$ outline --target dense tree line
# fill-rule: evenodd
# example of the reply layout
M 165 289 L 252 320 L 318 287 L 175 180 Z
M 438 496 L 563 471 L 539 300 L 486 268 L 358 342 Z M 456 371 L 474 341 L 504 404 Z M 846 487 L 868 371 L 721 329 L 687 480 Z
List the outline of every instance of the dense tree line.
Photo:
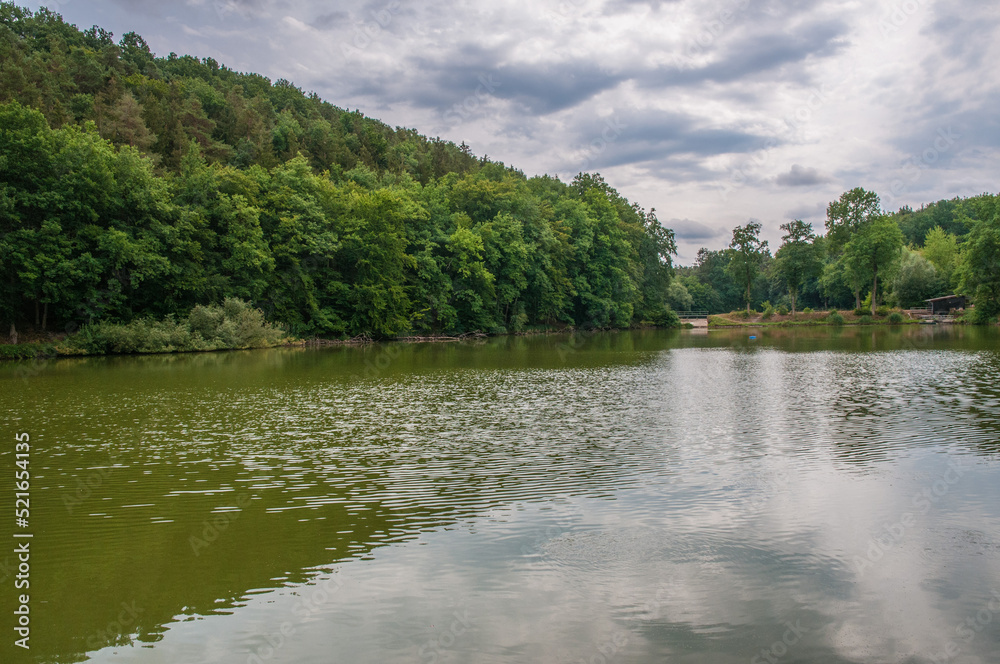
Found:
M 892 214 L 883 210 L 877 194 L 856 187 L 828 205 L 824 236 L 816 233 L 810 224 L 797 220 L 782 225 L 783 241 L 773 257 L 760 237 L 761 226 L 756 220 L 735 229 L 730 247 L 721 251 L 699 250 L 695 266 L 678 268 L 676 281 L 670 287 L 670 302 L 675 308 L 701 310 L 720 313 L 746 307 L 787 306 L 793 313 L 797 307 L 870 309 L 873 313 L 881 304 L 903 307 L 924 306 L 926 299 L 955 293 L 967 295 L 975 305 L 975 321 L 984 322 L 995 318 L 1000 311 L 1000 196 L 985 194 L 973 198 L 939 201 L 915 211 L 906 207 Z
M 53 130 L 40 112 L 14 103 L 0 105 L 0 261 L 3 270 L 0 309 L 5 320 L 32 322 L 42 328 L 95 319 L 131 320 L 137 316 L 183 314 L 196 305 L 236 297 L 250 301 L 300 334 L 393 336 L 408 332 L 516 331 L 535 325 L 627 326 L 642 321 L 669 322 L 664 304 L 675 250 L 672 234 L 649 213 L 626 201 L 598 176 L 580 175 L 570 185 L 548 177 L 530 178 L 501 164 L 487 163 L 466 174 L 451 173 L 422 185 L 407 174 L 377 173 L 361 165 L 339 175 L 315 172 L 304 155 L 269 169 L 256 164 L 246 168 L 207 162 L 196 144 L 191 144 L 177 171 L 158 175 L 151 161 L 131 146 L 116 147 L 90 129 L 68 124 Z
M 505 332 L 540 326 L 626 327 L 643 321 L 673 323 L 665 303 L 676 249 L 672 232 L 662 227 L 655 216 L 623 198 L 598 175 L 580 175 L 569 184 L 550 177 L 528 178 L 516 169 L 473 156 L 470 149 L 397 128 L 337 108 L 284 82 L 235 72 L 209 59 L 153 56 L 140 36 L 128 33 L 117 44 L 99 27 L 81 32 L 44 8 L 36 13 L 0 3 L 0 320 L 58 330 L 97 320 L 128 321 L 143 317 L 184 316 L 195 307 L 235 297 L 252 303 L 299 335 L 390 337 L 407 333 Z

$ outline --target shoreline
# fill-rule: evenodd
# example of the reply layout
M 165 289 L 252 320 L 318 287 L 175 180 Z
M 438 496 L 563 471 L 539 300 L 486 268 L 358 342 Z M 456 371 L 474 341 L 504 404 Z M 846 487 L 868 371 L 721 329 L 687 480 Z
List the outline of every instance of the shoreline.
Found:
M 924 325 L 966 325 L 961 321 L 952 319 L 943 321 L 908 318 L 899 322 L 891 322 L 884 317 L 862 322 L 856 319 L 833 322 L 826 320 L 829 314 L 825 313 L 813 319 L 735 321 L 722 314 L 709 315 L 704 325 L 695 325 L 689 320 L 683 320 L 678 327 L 661 327 L 653 325 L 643 325 L 627 328 L 605 328 L 583 329 L 573 327 L 538 329 L 499 334 L 487 334 L 479 331 L 457 335 L 432 335 L 410 336 L 387 339 L 376 339 L 363 335 L 345 339 L 290 339 L 285 342 L 271 345 L 203 350 L 176 350 L 123 353 L 89 353 L 64 346 L 65 338 L 45 341 L 35 341 L 16 344 L 0 344 L 0 363 L 78 357 L 114 357 L 216 353 L 277 348 L 342 347 L 394 343 L 452 343 L 491 338 L 541 336 L 582 333 L 589 334 L 657 329 L 662 330 L 698 330 L 708 332 L 714 330 L 814 327 L 910 327 Z M 817 314 L 796 314 L 800 316 Z
M 499 334 L 488 334 L 477 331 L 454 336 L 446 335 L 414 336 L 380 339 L 375 339 L 363 334 L 347 339 L 326 339 L 320 338 L 300 339 L 296 338 L 280 343 L 269 345 L 198 350 L 175 350 L 122 353 L 91 353 L 64 346 L 65 338 L 45 341 L 34 341 L 15 344 L 0 344 L 0 363 L 64 358 L 145 356 L 211 353 L 303 347 L 355 347 L 373 344 L 396 343 L 452 343 L 491 338 L 536 336 L 583 333 L 619 332 L 649 329 L 686 329 L 683 324 L 678 327 L 639 326 L 628 328 L 597 328 L 586 330 L 572 327 L 530 330 Z

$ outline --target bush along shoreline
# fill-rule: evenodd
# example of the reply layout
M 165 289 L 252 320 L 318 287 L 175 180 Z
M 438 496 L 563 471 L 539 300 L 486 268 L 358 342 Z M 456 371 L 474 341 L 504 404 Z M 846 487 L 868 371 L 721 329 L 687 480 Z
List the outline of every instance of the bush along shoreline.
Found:
M 367 335 L 338 339 L 300 339 L 289 333 L 286 326 L 267 321 L 263 311 L 240 299 L 228 298 L 220 305 L 198 305 L 185 317 L 168 316 L 164 319 L 142 318 L 126 323 L 102 321 L 87 324 L 75 332 L 27 342 L 0 344 L 0 361 L 76 356 L 163 354 L 259 349 L 298 345 L 335 345 L 369 343 L 375 341 Z M 605 330 L 649 328 L 680 329 L 681 323 L 675 312 L 667 311 L 657 321 L 646 321 L 630 328 L 598 328 Z M 416 342 L 439 341 L 457 341 L 470 337 L 499 336 L 478 332 L 455 336 L 388 337 L 384 341 Z M 572 332 L 576 327 L 539 328 L 511 334 L 544 334 Z
M 161 320 L 141 318 L 125 323 L 102 321 L 88 324 L 61 339 L 14 344 L 0 345 L 0 359 L 10 360 L 60 356 L 176 353 L 267 348 L 294 342 L 283 327 L 266 321 L 263 311 L 238 298 L 226 298 L 221 305 L 196 305 L 186 317 L 180 318 L 169 316 Z

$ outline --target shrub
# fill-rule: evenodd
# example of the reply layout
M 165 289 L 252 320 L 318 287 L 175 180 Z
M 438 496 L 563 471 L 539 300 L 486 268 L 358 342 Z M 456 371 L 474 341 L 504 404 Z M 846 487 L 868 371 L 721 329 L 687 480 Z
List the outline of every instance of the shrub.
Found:
M 964 317 L 964 321 L 976 325 L 986 325 L 996 322 L 996 315 L 991 315 L 989 311 L 985 308 L 978 307 L 974 307 L 970 310 L 968 310 Z
M 892 312 L 888 317 L 888 323 L 896 325 L 903 323 L 904 319 L 903 315 L 899 312 Z
M 54 356 L 58 353 L 52 344 L 39 344 L 23 343 L 21 344 L 4 344 L 0 345 L 0 360 L 33 359 L 37 357 L 47 357 Z
M 651 318 L 651 322 L 658 327 L 675 328 L 681 327 L 681 321 L 678 315 L 674 310 L 665 307 L 655 313 Z
M 788 307 L 784 305 L 780 305 L 777 309 L 776 311 L 778 315 L 785 316 L 789 314 L 789 309 Z
M 839 310 L 835 308 L 832 308 L 827 312 L 831 315 L 835 314 L 839 314 Z
M 882 316 L 886 316 L 890 314 L 890 309 L 887 305 L 883 305 L 879 307 L 878 306 L 877 310 L 877 315 Z
M 865 308 L 861 307 L 862 308 L 856 308 L 853 312 L 855 316 L 859 316 L 860 317 L 869 314 L 869 310 Z
M 775 312 L 774 308 L 769 301 L 764 301 L 763 306 L 762 319 L 766 320 L 771 318 Z
M 871 315 L 865 315 L 859 316 L 858 323 L 862 325 L 869 325 L 873 323 L 873 319 Z
M 845 321 L 844 317 L 838 312 L 834 311 L 828 316 L 828 320 L 831 324 L 836 325 L 843 325 Z
M 262 311 L 239 299 L 227 298 L 222 305 L 196 306 L 185 319 L 177 320 L 170 316 L 160 322 L 149 318 L 138 319 L 126 324 L 103 322 L 87 325 L 66 341 L 70 348 L 93 354 L 118 353 L 165 353 L 183 351 L 199 351 L 269 347 L 278 344 L 285 336 L 284 330 L 265 321 Z
M 814 313 L 814 311 L 811 307 L 807 307 L 801 311 L 804 314 L 810 314 Z

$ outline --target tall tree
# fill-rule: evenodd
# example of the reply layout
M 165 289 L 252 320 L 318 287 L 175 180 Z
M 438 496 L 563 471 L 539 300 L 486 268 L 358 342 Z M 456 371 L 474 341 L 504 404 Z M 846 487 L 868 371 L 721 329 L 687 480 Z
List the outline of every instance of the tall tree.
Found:
M 818 276 L 822 269 L 821 259 L 815 243 L 816 238 L 811 225 L 800 220 L 794 220 L 779 227 L 787 233 L 782 237 L 783 243 L 776 253 L 774 265 L 774 269 L 787 287 L 793 316 L 796 312 L 796 305 L 799 291 L 804 281 Z
M 935 226 L 926 234 L 922 256 L 931 262 L 948 287 L 954 287 L 953 276 L 958 265 L 959 255 L 957 237 L 953 234 L 947 232 L 939 226 Z
M 887 276 L 890 271 L 899 261 L 904 243 L 903 235 L 894 219 L 885 215 L 879 215 L 870 220 L 860 231 L 856 232 L 845 248 L 845 256 L 848 267 L 859 277 L 869 279 L 872 285 L 871 294 L 871 314 L 875 314 L 879 295 L 878 286 L 880 277 Z
M 744 297 L 748 315 L 750 311 L 753 284 L 768 254 L 768 241 L 760 239 L 761 223 L 755 220 L 751 220 L 744 226 L 739 226 L 734 229 L 730 248 L 732 252 L 727 271 L 733 278 L 745 288 Z
M 881 215 L 881 205 L 879 197 L 874 193 L 859 187 L 846 192 L 836 201 L 829 203 L 826 224 L 828 244 L 828 250 L 832 256 L 840 256 L 850 240 L 876 217 Z M 861 291 L 865 280 L 856 278 L 852 275 L 847 280 L 850 284 L 855 297 L 855 308 L 861 308 Z
M 976 318 L 982 323 L 1000 314 L 1000 196 L 987 198 L 983 197 L 979 198 L 968 212 L 976 215 L 977 219 L 966 217 L 965 222 L 971 229 L 962 248 L 959 272 L 959 291 L 974 299 Z

